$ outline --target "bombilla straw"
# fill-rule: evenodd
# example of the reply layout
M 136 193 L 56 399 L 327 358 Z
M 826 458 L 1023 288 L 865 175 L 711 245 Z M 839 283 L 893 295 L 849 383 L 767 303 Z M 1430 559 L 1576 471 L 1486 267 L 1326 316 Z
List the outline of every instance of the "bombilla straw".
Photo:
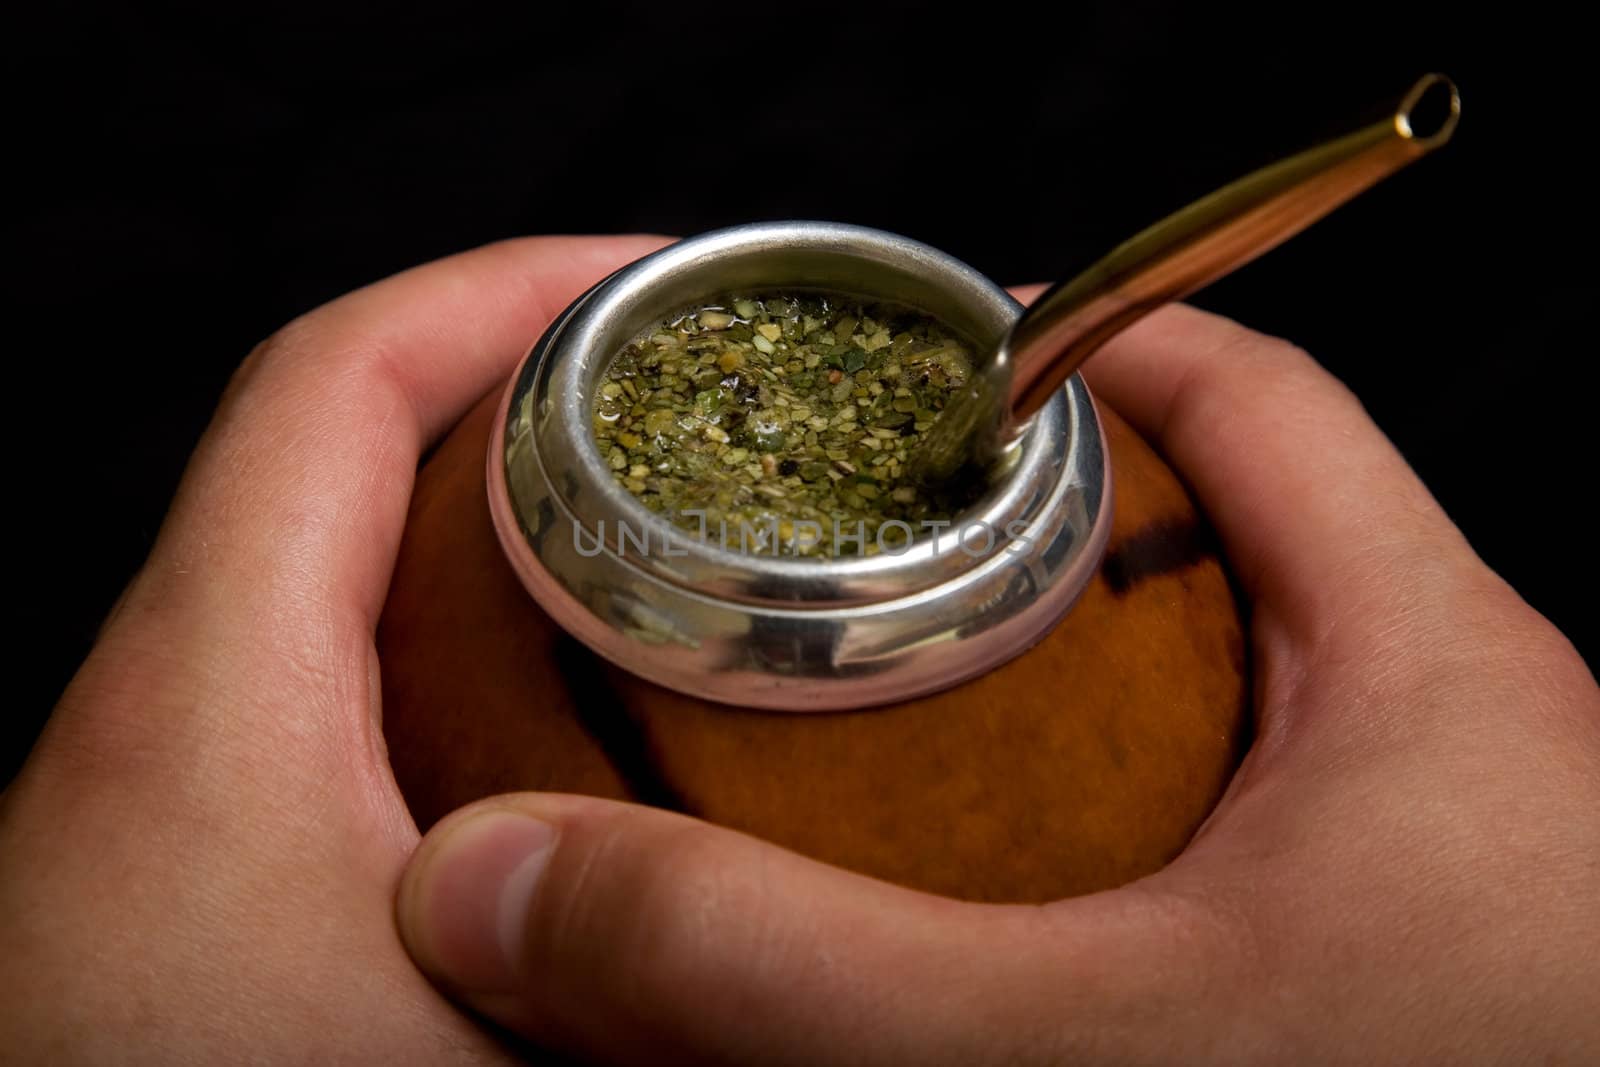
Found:
M 975 370 L 969 389 L 954 397 L 927 434 L 911 474 L 927 484 L 946 481 L 972 465 L 985 469 L 1000 460 L 1019 435 L 1022 427 L 1107 340 L 1161 305 L 1185 297 L 1282 243 L 1358 194 L 1449 140 L 1459 119 L 1460 101 L 1455 85 L 1442 74 L 1428 74 L 1413 85 L 1388 118 L 1245 176 L 1143 230 L 1075 277 L 1048 290 L 1017 321 L 988 361 Z

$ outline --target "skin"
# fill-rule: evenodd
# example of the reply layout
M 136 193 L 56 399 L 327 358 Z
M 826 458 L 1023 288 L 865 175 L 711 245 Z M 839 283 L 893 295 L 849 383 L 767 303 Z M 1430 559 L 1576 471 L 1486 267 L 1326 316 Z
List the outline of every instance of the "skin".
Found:
M 502 243 L 405 273 L 308 314 L 260 346 L 242 366 L 191 464 L 151 558 L 129 586 L 0 810 L 0 1046 L 20 1062 L 485 1061 L 510 1055 L 507 1032 L 603 1061 L 911 1062 L 1593 1060 L 1600 1050 L 1600 690 L 1572 646 L 1483 564 L 1348 392 L 1294 347 L 1189 308 L 1167 308 L 1120 336 L 1091 364 L 1091 387 L 1157 444 L 1202 499 L 1251 602 L 1259 737 L 1222 804 L 1182 856 L 1161 873 L 1121 889 L 1033 908 L 961 904 L 870 881 L 680 816 L 590 798 L 526 794 L 488 799 L 445 820 L 420 843 L 385 761 L 373 639 L 419 455 L 508 369 L 558 309 L 595 279 L 661 243 L 653 238 L 542 239 Z

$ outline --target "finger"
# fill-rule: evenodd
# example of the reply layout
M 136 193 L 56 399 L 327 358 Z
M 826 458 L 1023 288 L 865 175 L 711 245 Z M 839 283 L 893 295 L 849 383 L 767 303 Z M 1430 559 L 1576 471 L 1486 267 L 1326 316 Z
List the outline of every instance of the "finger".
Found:
M 205 594 L 197 600 L 231 609 L 248 602 L 264 617 L 289 604 L 353 605 L 369 626 L 381 605 L 419 454 L 475 400 L 500 381 L 560 309 L 605 274 L 664 243 L 653 237 L 555 238 L 512 240 L 428 264 L 338 299 L 290 324 L 254 352 L 239 372 L 190 465 L 148 570 L 154 587 Z
M 1290 344 L 1188 306 L 1173 305 L 1155 312 L 1114 338 L 1088 363 L 1084 374 L 1097 398 L 1125 417 L 1166 456 L 1193 489 L 1222 537 L 1230 561 L 1251 598 L 1302 640 L 1320 636 L 1336 618 L 1395 619 L 1425 602 L 1439 575 L 1483 570 L 1463 538 L 1352 394 L 1310 357 Z M 1019 299 L 1033 299 L 1043 287 L 1017 289 Z
M 1543 715 L 1527 692 L 1553 668 L 1565 678 L 1581 663 L 1569 643 L 1479 559 L 1406 463 L 1348 390 L 1295 346 L 1193 308 L 1175 304 L 1156 312 L 1111 340 L 1084 370 L 1097 399 L 1126 417 L 1184 476 L 1218 530 L 1231 568 L 1251 598 L 1258 740 L 1222 810 L 1237 811 L 1241 783 L 1265 781 L 1264 768 L 1285 772 L 1297 791 L 1312 777 L 1354 762 L 1370 770 L 1378 758 L 1410 760 L 1430 745 L 1462 746 L 1495 738 Z M 1524 688 L 1495 705 L 1469 699 L 1488 658 Z M 1281 797 L 1263 797 L 1263 811 L 1285 811 Z M 1497 711 L 1467 718 L 1463 708 L 1474 706 Z
M 234 378 L 185 475 L 156 545 L 58 707 L 40 751 L 84 755 L 109 768 L 133 767 L 147 758 L 191 776 L 237 763 L 281 792 L 288 773 L 319 797 L 336 781 L 375 776 L 380 796 L 392 793 L 377 727 L 378 685 L 372 634 L 387 588 L 419 456 L 476 399 L 498 384 L 560 309 L 605 274 L 665 243 L 654 237 L 550 238 L 507 241 L 419 267 L 334 301 L 290 324 L 252 353 Z
M 208 693 L 222 685 L 267 692 L 294 680 L 365 679 L 372 630 L 383 601 L 420 453 L 477 398 L 500 381 L 558 311 L 595 280 L 664 242 L 652 237 L 555 238 L 507 241 L 419 267 L 341 298 L 294 321 L 256 349 L 239 370 L 191 461 L 151 556 L 124 596 L 101 645 L 136 639 L 140 661 L 157 664 L 169 649 L 183 649 L 183 662 L 172 664 Z M 333 699 L 359 699 L 359 681 Z M 96 678 L 95 691 L 118 687 L 117 679 Z M 85 666 L 90 674 L 105 666 L 102 655 Z
M 1215 924 L 1181 903 L 1135 889 L 1038 908 L 972 905 L 918 894 L 822 865 L 749 838 L 673 814 L 587 798 L 525 794 L 492 799 L 456 814 L 432 830 L 408 867 L 397 903 L 398 924 L 414 957 L 435 980 L 466 1005 L 542 1045 L 606 1061 L 967 1063 L 1156 1053 L 1163 1043 L 1185 1040 L 1181 1018 L 1194 1012 L 1226 961 Z

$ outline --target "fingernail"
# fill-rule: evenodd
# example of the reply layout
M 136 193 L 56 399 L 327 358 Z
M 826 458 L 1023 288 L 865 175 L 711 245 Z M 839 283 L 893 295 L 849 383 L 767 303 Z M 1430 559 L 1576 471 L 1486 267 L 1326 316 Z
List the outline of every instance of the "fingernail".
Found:
M 529 906 L 553 851 L 557 835 L 553 824 L 515 811 L 492 809 L 471 815 L 447 829 L 444 839 L 428 842 L 403 883 L 398 910 L 402 935 L 416 961 L 436 978 L 462 990 L 483 993 L 503 992 L 515 988 Z

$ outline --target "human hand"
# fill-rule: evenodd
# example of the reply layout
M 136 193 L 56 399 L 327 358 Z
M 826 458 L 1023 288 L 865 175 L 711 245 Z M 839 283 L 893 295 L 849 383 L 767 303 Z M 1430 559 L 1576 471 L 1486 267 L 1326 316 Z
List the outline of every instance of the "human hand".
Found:
M 1181 306 L 1163 311 L 1120 336 L 1089 368 L 1096 395 L 1129 418 L 1187 478 L 1216 524 L 1251 605 L 1259 734 L 1226 797 L 1183 855 L 1162 872 L 1118 890 L 1032 908 L 955 903 L 872 881 L 683 817 L 590 798 L 527 794 L 483 800 L 432 829 L 406 874 L 398 905 L 401 929 L 421 965 L 461 1003 L 541 1044 L 612 1061 L 946 1063 L 1164 1060 L 1465 1060 L 1600 1057 L 1600 691 L 1572 647 L 1484 566 L 1348 392 L 1293 347 Z
M 381 1062 L 502 1058 L 505 1046 L 448 1003 L 416 972 L 395 931 L 392 902 L 397 877 L 418 839 L 383 752 L 373 631 L 386 591 L 419 455 L 479 397 L 497 385 L 557 311 L 604 274 L 663 243 L 653 238 L 547 238 L 503 243 L 407 272 L 302 317 L 258 348 L 239 370 L 191 463 L 151 557 L 126 591 L 18 777 L 0 798 L 0 1055 L 8 1061 Z

